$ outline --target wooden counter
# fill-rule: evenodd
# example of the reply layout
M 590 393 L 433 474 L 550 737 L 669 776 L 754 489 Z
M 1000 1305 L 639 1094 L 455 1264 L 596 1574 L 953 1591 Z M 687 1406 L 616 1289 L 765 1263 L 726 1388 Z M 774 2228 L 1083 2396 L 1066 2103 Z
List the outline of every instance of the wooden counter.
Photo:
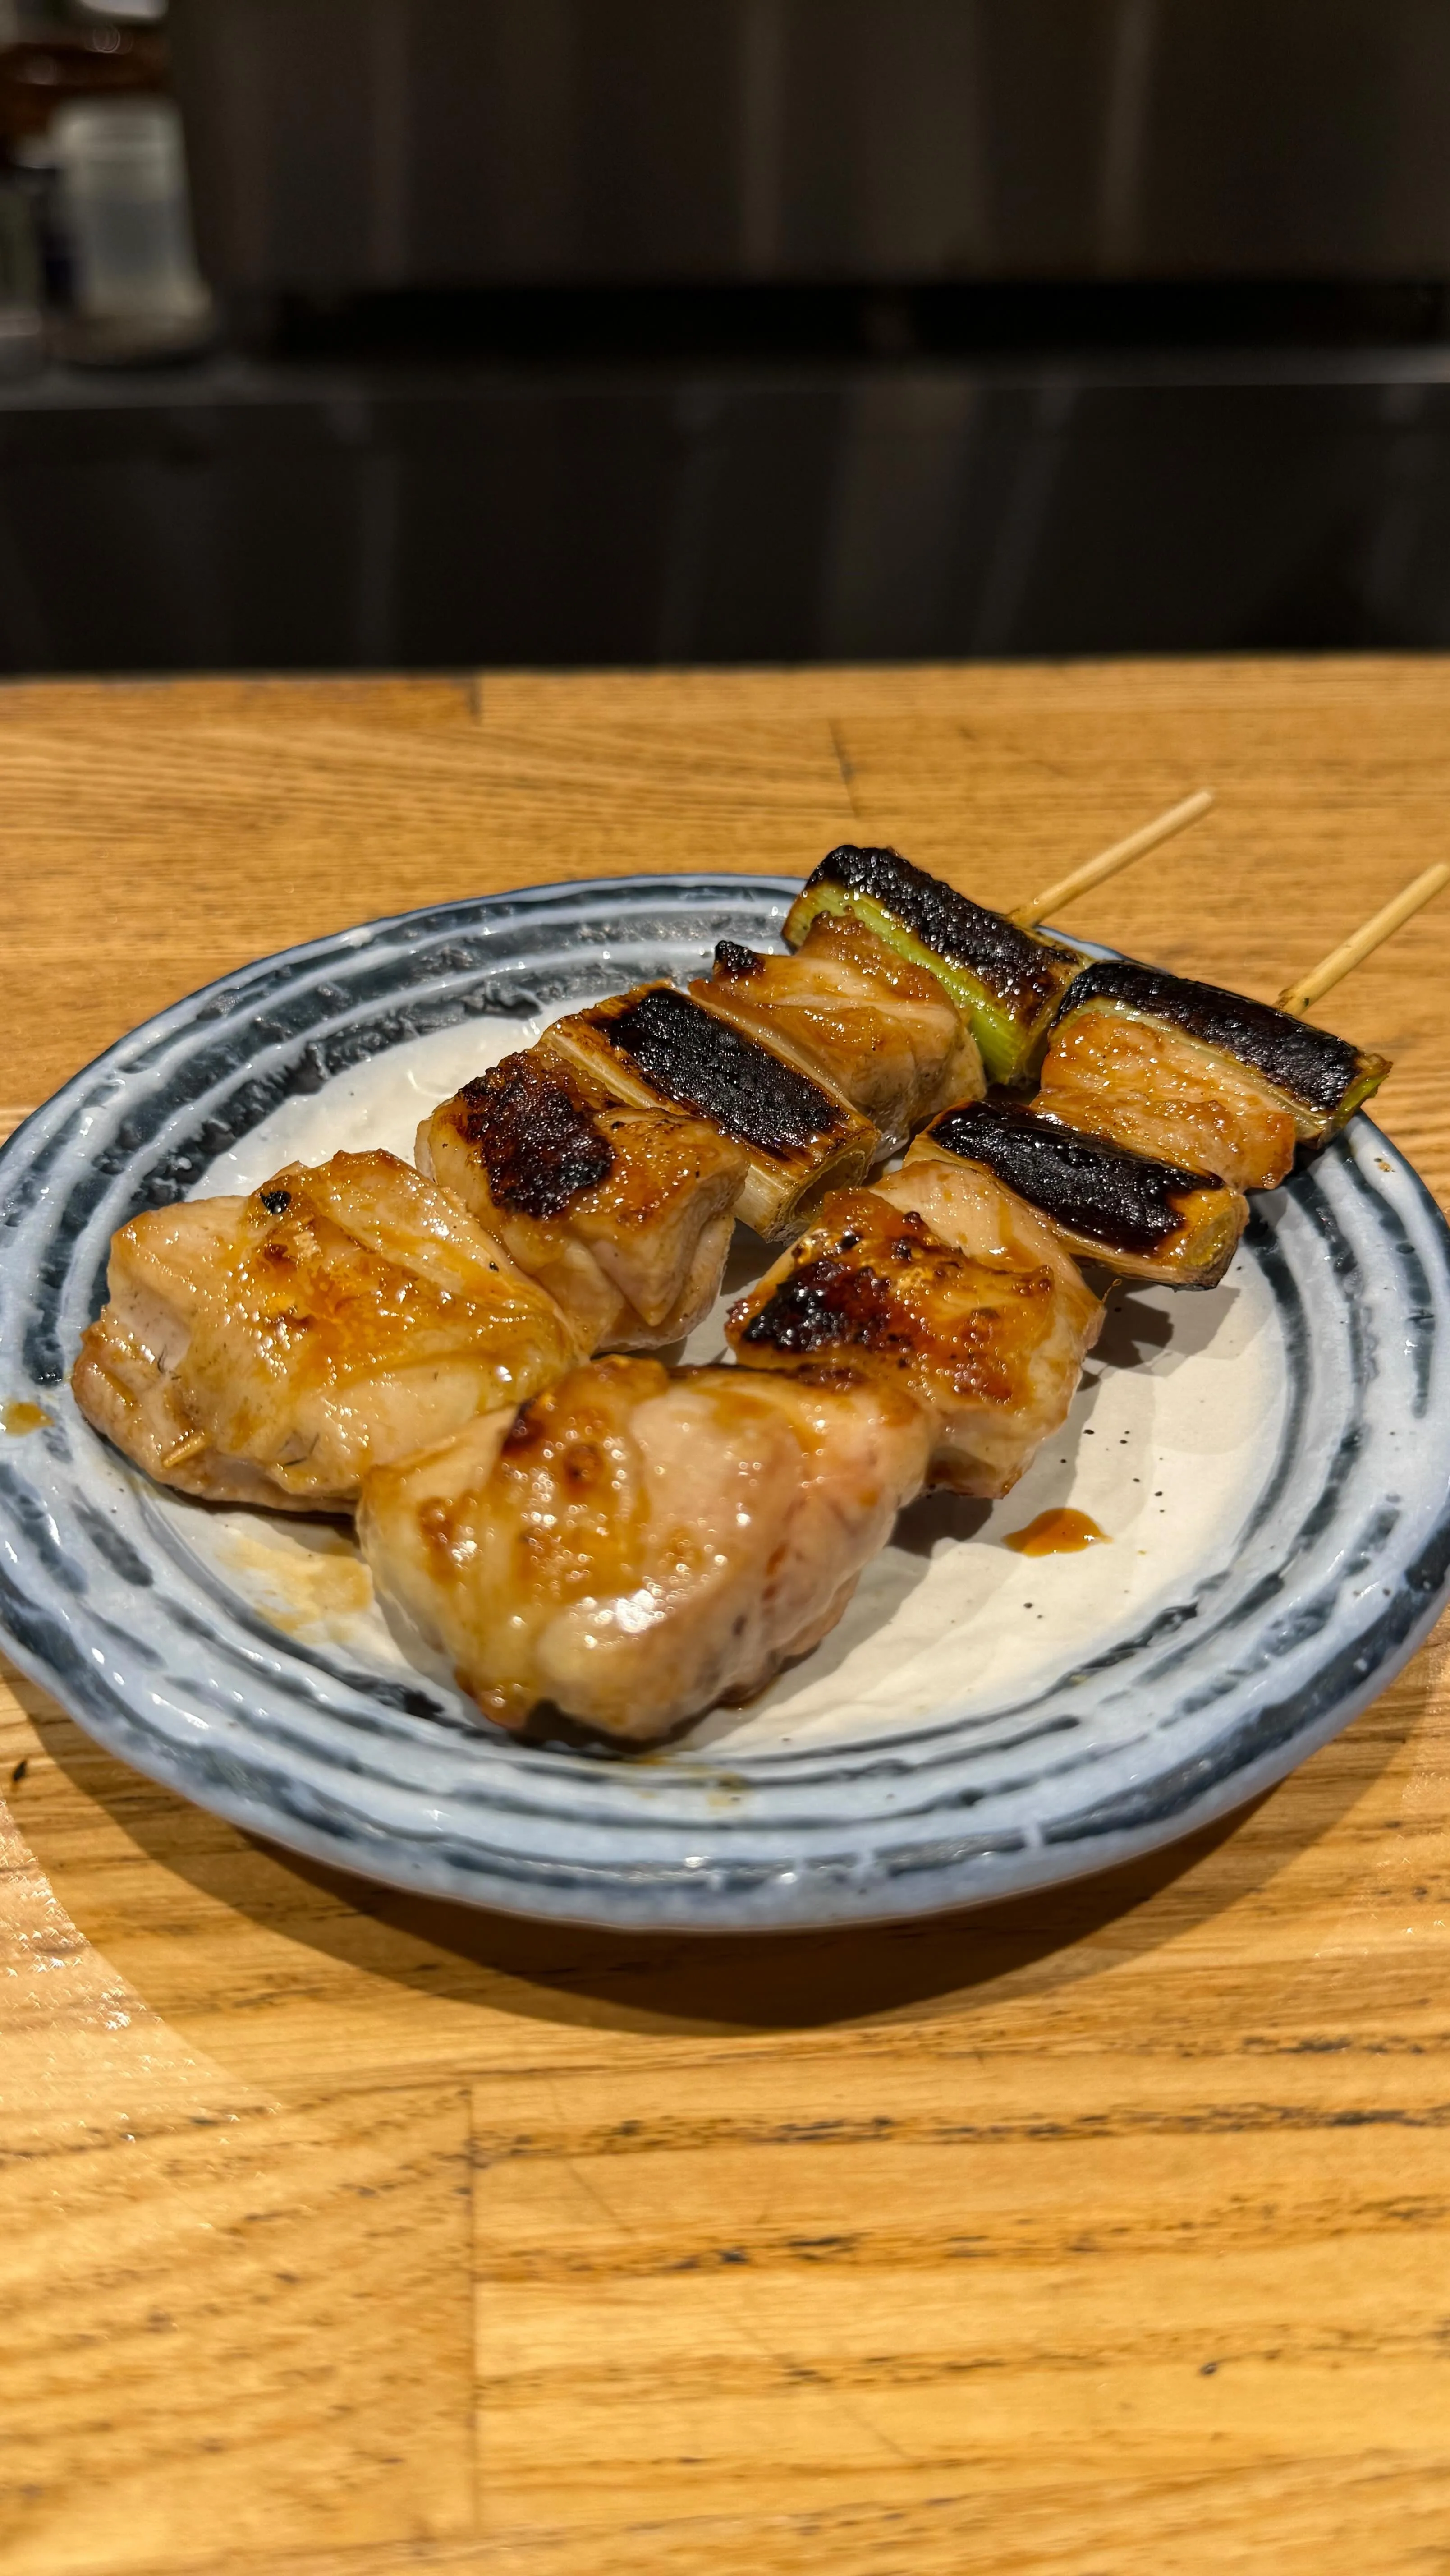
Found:
M 0 1688 L 7 1829 L 0 1897 L 1 2547 L 9 2576 L 386 2576 L 407 2569 L 555 2576 L 1025 2576 L 1261 2568 L 1277 2576 L 1450 2569 L 1450 1695 L 1438 1642 L 1342 1737 L 1248 1815 L 1138 1867 L 978 1915 L 855 1936 L 707 1944 L 535 1929 L 346 1882 L 259 1845 L 122 1768 L 26 1682 Z M 1450 662 L 1389 660 L 875 672 L 29 687 L 0 691 L 0 1103 L 8 1123 L 138 1018 L 256 953 L 421 902 L 561 876 L 698 866 L 803 871 L 841 837 L 888 840 L 992 901 L 1021 896 L 1201 783 L 1220 798 L 1208 822 L 1072 911 L 1069 926 L 1268 996 L 1450 843 Z M 1334 996 L 1325 1016 L 1399 1060 L 1382 1115 L 1444 1199 L 1450 1192 L 1450 897 Z

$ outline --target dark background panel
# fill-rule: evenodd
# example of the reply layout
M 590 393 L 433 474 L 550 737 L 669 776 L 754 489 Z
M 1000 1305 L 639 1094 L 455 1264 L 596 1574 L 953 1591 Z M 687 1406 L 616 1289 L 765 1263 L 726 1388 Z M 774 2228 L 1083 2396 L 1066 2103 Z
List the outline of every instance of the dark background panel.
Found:
M 1444 0 L 662 0 L 658 0 L 173 0 L 170 26 L 205 266 L 219 296 L 217 343 L 191 365 L 108 370 L 61 364 L 0 387 L 0 667 L 6 671 L 618 663 L 1440 645 L 1450 639 L 1450 9 Z
M 1442 645 L 1450 641 L 1450 389 L 1402 356 L 1341 361 L 1341 381 L 1296 382 L 1259 356 L 1147 379 L 1121 364 L 695 371 L 327 375 L 215 361 L 211 377 L 131 387 L 124 407 L 85 402 L 68 382 L 0 408 L 0 668 L 19 670 L 610 664 Z

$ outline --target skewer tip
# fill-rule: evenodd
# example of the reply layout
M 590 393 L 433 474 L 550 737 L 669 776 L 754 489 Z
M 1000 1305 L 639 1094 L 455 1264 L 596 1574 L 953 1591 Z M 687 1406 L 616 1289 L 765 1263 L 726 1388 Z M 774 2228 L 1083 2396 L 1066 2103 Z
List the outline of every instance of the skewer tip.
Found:
M 1009 916 L 1017 927 L 1034 930 L 1049 913 L 1104 881 L 1201 817 L 1214 803 L 1213 793 L 1203 788 L 1177 803 L 1145 826 L 1055 882 Z
M 1283 989 L 1277 1006 L 1291 1017 L 1302 1017 L 1312 1004 L 1326 994 L 1450 883 L 1450 863 L 1436 863 L 1418 876 L 1307 973 Z

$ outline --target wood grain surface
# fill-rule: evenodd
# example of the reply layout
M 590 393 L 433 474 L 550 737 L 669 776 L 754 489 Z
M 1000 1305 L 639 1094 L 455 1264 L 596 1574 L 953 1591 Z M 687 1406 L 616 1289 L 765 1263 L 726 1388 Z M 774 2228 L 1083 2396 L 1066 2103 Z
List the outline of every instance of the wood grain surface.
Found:
M 978 1915 L 855 1936 L 696 1943 L 535 1929 L 350 1883 L 257 1844 L 121 1767 L 13 1671 L 0 1687 L 0 2281 L 0 2555 L 16 2576 L 389 2576 L 407 2569 L 547 2576 L 959 2576 L 1125 2576 L 1244 2567 L 1293 2576 L 1450 2571 L 1450 1671 L 1438 1640 L 1353 1728 L 1248 1814 L 1135 1868 Z M 146 1013 L 262 951 L 423 901 L 562 876 L 708 865 L 802 872 L 842 836 L 888 839 L 990 901 L 1013 901 L 1202 783 L 1219 799 L 1209 821 L 1073 909 L 1070 926 L 1270 997 L 1450 841 L 1450 663 L 1385 661 L 10 687 L 0 692 L 1 1127 Z M 1450 897 L 1323 1006 L 1330 1024 L 1397 1057 L 1383 1121 L 1450 1200 Z

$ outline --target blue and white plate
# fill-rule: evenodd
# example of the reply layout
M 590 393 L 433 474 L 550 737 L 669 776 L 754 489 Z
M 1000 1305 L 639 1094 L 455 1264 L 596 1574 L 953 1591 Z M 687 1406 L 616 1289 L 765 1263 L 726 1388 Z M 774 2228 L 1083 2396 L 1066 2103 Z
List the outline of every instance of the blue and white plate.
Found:
M 373 1605 L 366 1571 L 340 1526 L 192 1504 L 147 1484 L 80 1420 L 66 1382 L 81 1330 L 101 1305 L 109 1236 L 135 1210 L 206 1190 L 252 1187 L 285 1160 L 375 1142 L 407 1152 L 421 1110 L 565 1007 L 647 975 L 699 972 L 717 937 L 773 942 L 794 884 L 723 876 L 612 880 L 440 907 L 362 928 L 257 964 L 162 1013 L 70 1083 L 0 1152 L 0 1492 L 0 1618 L 18 1660 L 116 1754 L 207 1807 L 297 1850 L 409 1887 L 530 1914 L 626 1926 L 737 1929 L 898 1917 L 986 1900 L 1099 1868 L 1197 1827 L 1279 1779 L 1382 1689 L 1435 1620 L 1450 1563 L 1450 1235 L 1415 1173 L 1365 1118 L 1309 1170 L 1262 1199 L 1227 1282 L 1210 1295 L 1120 1291 L 1067 1426 L 1002 1505 L 929 1498 L 907 1512 L 838 1630 L 745 1711 L 715 1712 L 669 1751 L 633 1761 L 517 1742 L 483 1725 L 448 1679 L 410 1666 Z M 1047 1506 L 1072 1502 L 1112 1540 L 1079 1555 L 1028 1559 L 1001 1544 Z M 715 1321 L 693 1339 L 696 1357 L 721 1349 Z

